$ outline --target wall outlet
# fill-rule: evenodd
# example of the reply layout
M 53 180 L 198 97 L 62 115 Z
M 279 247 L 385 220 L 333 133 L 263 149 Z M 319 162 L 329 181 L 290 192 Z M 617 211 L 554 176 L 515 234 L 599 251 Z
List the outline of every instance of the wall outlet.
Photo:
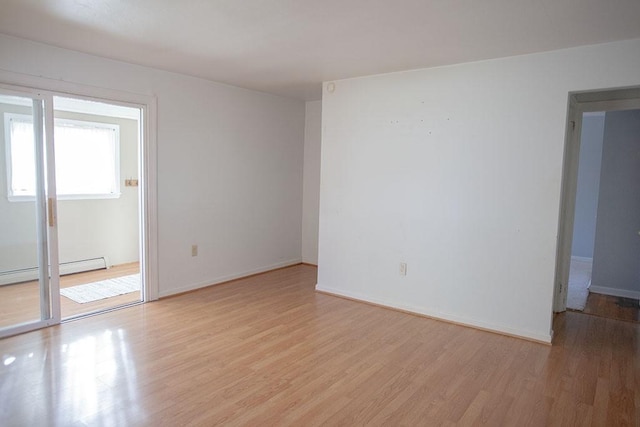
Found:
M 198 245 L 192 245 L 191 250 L 191 256 L 194 257 L 198 255 Z
M 406 276 L 407 272 L 407 263 L 401 262 L 399 266 L 399 274 L 402 276 Z

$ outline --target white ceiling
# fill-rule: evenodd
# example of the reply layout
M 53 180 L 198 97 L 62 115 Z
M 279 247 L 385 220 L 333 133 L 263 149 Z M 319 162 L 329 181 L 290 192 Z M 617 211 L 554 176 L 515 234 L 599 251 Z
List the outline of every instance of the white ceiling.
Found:
M 138 64 L 155 67 L 248 88 L 306 100 L 320 99 L 322 81 L 411 69 L 438 66 L 640 37 L 640 0 L 181 0 L 0 0 L 0 32 L 57 46 Z

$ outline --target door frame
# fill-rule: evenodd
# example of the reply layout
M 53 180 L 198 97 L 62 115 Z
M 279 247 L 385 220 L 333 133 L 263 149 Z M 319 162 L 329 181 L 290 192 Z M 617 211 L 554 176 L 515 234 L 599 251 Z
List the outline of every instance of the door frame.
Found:
M 78 84 L 0 70 L 0 86 L 3 90 L 34 94 L 49 98 L 48 104 L 53 108 L 53 96 L 60 96 L 107 103 L 135 108 L 139 108 L 141 112 L 140 135 L 140 212 L 140 248 L 141 278 L 144 285 L 141 291 L 143 303 L 159 299 L 158 264 L 157 165 L 157 98 L 154 96 Z M 53 251 L 56 259 L 51 259 L 51 276 L 56 278 L 54 285 L 59 292 L 57 251 Z M 59 297 L 54 304 L 54 320 L 43 323 L 40 327 L 60 323 Z M 53 135 L 53 111 L 50 115 L 45 112 L 45 133 Z M 48 177 L 49 192 L 55 189 L 55 177 Z M 11 335 L 31 330 L 17 327 L 11 329 Z M 57 227 L 53 227 L 54 240 L 50 243 L 57 245 Z M 49 137 L 47 141 L 48 151 L 53 149 L 53 140 Z M 57 210 L 55 200 L 51 207 L 53 215 Z M 53 170 L 47 173 L 54 174 Z
M 566 305 L 573 236 L 574 221 L 582 122 L 583 113 L 594 112 L 640 109 L 640 86 L 631 87 L 571 92 L 568 95 L 568 105 L 561 189 L 561 198 L 558 228 L 558 237 L 554 286 L 553 312 L 561 312 L 566 311 Z

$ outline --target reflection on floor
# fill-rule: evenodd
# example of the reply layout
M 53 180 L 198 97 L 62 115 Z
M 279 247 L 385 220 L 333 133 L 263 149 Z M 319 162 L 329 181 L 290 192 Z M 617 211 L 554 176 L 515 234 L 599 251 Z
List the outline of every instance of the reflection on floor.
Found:
M 640 311 L 639 300 L 635 299 L 612 296 L 593 293 L 590 293 L 583 313 L 619 320 L 636 322 L 640 323 Z
M 40 297 L 38 283 L 34 281 L 19 284 L 0 286 L 0 328 L 40 319 Z M 62 318 L 65 319 L 142 300 L 140 291 L 82 304 L 77 303 L 65 297 L 60 297 Z M 63 288 L 134 274 L 139 272 L 139 263 L 133 263 L 120 265 L 107 269 L 62 276 L 60 286 Z

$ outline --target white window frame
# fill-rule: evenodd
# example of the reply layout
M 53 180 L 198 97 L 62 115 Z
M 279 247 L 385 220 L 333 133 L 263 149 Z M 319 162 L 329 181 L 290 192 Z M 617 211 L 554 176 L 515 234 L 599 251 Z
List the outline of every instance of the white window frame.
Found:
M 62 194 L 58 193 L 57 200 L 82 200 L 105 199 L 115 199 L 121 197 L 120 154 L 120 125 L 112 123 L 104 123 L 73 119 L 54 118 L 54 127 L 59 124 L 66 125 L 70 125 L 85 128 L 99 128 L 111 130 L 115 133 L 114 156 L 115 160 L 114 171 L 115 184 L 113 193 L 70 194 Z M 11 135 L 11 120 L 14 119 L 33 123 L 33 117 L 27 114 L 5 112 L 4 117 L 5 141 L 5 153 L 7 177 L 7 197 L 10 202 L 29 201 L 35 201 L 35 195 L 14 195 L 12 189 L 12 181 L 11 152 L 12 148 Z

